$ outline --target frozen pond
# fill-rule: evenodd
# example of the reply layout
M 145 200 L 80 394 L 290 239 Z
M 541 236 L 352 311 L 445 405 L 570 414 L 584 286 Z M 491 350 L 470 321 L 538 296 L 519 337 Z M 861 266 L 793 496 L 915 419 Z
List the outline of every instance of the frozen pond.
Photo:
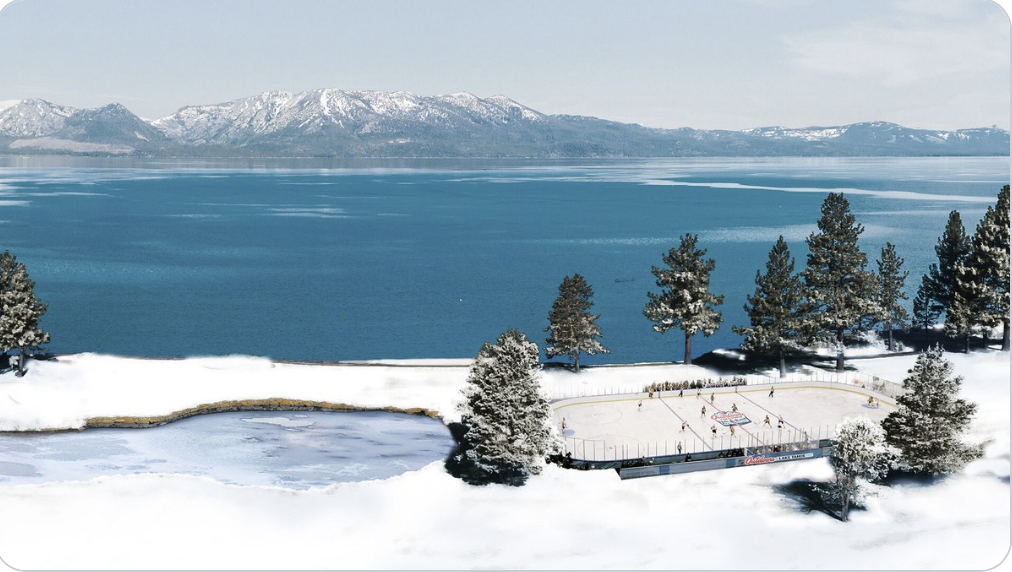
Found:
M 179 473 L 207 476 L 229 484 L 278 486 L 296 489 L 326 486 L 333 483 L 385 478 L 417 469 L 445 457 L 454 443 L 442 422 L 424 417 L 387 413 L 266 412 L 230 412 L 194 417 L 151 429 L 94 429 L 78 432 L 31 434 L 0 434 L 0 486 L 65 481 L 80 481 L 108 475 L 152 473 Z

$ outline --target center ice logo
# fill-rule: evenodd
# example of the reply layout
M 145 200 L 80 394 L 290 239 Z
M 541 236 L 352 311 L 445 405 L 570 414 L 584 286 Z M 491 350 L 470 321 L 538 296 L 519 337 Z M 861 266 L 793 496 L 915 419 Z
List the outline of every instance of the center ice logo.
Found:
M 711 416 L 712 419 L 723 426 L 742 425 L 750 423 L 752 422 L 747 416 L 740 412 L 722 411 L 718 411 Z

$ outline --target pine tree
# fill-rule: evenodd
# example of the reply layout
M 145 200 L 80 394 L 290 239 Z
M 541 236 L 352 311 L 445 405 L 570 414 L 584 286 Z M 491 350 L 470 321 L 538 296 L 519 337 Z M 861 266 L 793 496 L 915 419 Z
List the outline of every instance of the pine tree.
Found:
M 743 349 L 762 354 L 778 355 L 780 377 L 786 377 L 785 353 L 800 349 L 804 322 L 807 312 L 804 286 L 799 277 L 793 273 L 795 264 L 785 239 L 781 236 L 770 251 L 765 274 L 756 271 L 755 283 L 757 287 L 753 295 L 748 296 L 744 308 L 750 319 L 751 327 L 733 327 L 734 332 L 744 336 Z
M 841 520 L 849 521 L 850 504 L 859 499 L 862 480 L 873 481 L 880 479 L 888 472 L 889 461 L 894 454 L 886 444 L 884 432 L 880 426 L 864 417 L 857 417 L 844 420 L 838 425 L 830 459 L 835 474 L 833 496 L 841 507 Z
M 921 283 L 913 302 L 913 319 L 914 323 L 926 331 L 935 324 L 941 314 L 941 310 L 932 302 L 930 286 L 927 275 L 923 275 Z
M 680 328 L 685 334 L 685 364 L 691 364 L 691 337 L 699 332 L 708 337 L 718 330 L 723 316 L 713 308 L 722 304 L 725 296 L 710 293 L 710 275 L 716 266 L 713 259 L 703 260 L 706 249 L 697 249 L 698 236 L 686 233 L 677 249 L 673 248 L 662 259 L 667 268 L 652 267 L 652 272 L 656 278 L 656 284 L 661 290 L 660 294 L 647 293 L 649 299 L 643 314 L 654 323 L 653 330 L 662 334 L 673 328 Z
M 602 337 L 600 327 L 596 322 L 599 316 L 591 314 L 593 291 L 591 287 L 580 274 L 575 274 L 571 277 L 567 276 L 559 287 L 559 296 L 555 301 L 548 316 L 549 324 L 545 331 L 551 333 L 546 341 L 545 354 L 549 359 L 558 356 L 567 356 L 574 360 L 575 371 L 580 372 L 580 354 L 594 355 L 598 353 L 610 353 L 598 340 Z
M 894 350 L 893 327 L 905 327 L 909 316 L 906 310 L 901 304 L 901 300 L 908 300 L 907 296 L 903 291 L 908 272 L 902 269 L 904 261 L 896 252 L 895 246 L 887 242 L 877 262 L 878 270 L 877 281 L 876 303 L 881 313 L 877 318 L 877 322 L 885 325 L 888 332 L 887 348 L 890 352 Z
M 1002 351 L 1009 352 L 1012 342 L 1010 338 L 1010 295 L 1009 287 L 1011 278 L 1010 273 L 1010 250 L 1012 250 L 1012 239 L 1010 235 L 1010 185 L 1005 185 L 999 193 L 995 209 L 995 216 L 993 222 L 993 237 L 989 242 L 995 250 L 993 255 L 996 285 L 995 312 L 1000 315 L 1003 328 Z
M 538 474 L 548 453 L 555 448 L 555 436 L 550 422 L 552 409 L 540 389 L 539 354 L 538 347 L 517 330 L 510 330 L 499 336 L 495 344 L 484 344 L 471 367 L 463 393 L 464 401 L 457 406 L 462 415 L 461 422 L 466 429 L 460 444 L 460 450 L 454 457 L 455 469 L 464 480 L 472 484 L 502 483 L 519 486 L 532 474 Z
M 943 234 L 938 240 L 935 249 L 939 263 L 930 265 L 927 279 L 933 303 L 933 310 L 947 313 L 952 305 L 956 286 L 957 272 L 957 265 L 965 260 L 971 250 L 971 243 L 965 231 L 959 212 L 954 210 L 950 212 Z
M 969 307 L 973 314 L 974 325 L 979 326 L 983 334 L 984 348 L 988 345 L 988 334 L 992 328 L 1003 325 L 1002 350 L 1008 350 L 1009 335 L 1009 189 L 1006 185 L 999 194 L 996 206 L 989 208 L 977 227 L 971 242 L 971 249 L 962 264 L 957 266 L 957 287 L 964 299 L 963 304 Z
M 920 354 L 904 383 L 904 393 L 897 398 L 898 409 L 890 413 L 882 423 L 887 443 L 899 449 L 901 466 L 911 471 L 938 475 L 957 471 L 968 462 L 982 455 L 982 446 L 965 444 L 960 438 L 969 425 L 976 410 L 976 405 L 957 398 L 963 378 L 952 375 L 953 365 L 943 358 L 943 349 L 937 345 Z
M 34 294 L 34 282 L 30 279 L 25 267 L 22 263 L 17 262 L 16 258 L 6 251 L 0 257 L 0 350 L 5 354 L 17 349 L 19 355 L 17 376 L 23 376 L 25 372 L 25 364 L 27 353 L 34 351 L 50 341 L 49 333 L 39 328 L 39 323 L 48 306 L 40 302 Z
M 955 279 L 951 288 L 952 296 L 951 307 L 947 309 L 946 332 L 950 337 L 959 337 L 965 340 L 966 352 L 970 351 L 970 336 L 978 330 L 982 335 L 983 347 L 987 348 L 990 331 L 995 327 L 1007 323 L 1009 308 L 1008 259 L 1009 255 L 1008 238 L 1008 213 L 1001 214 L 997 208 L 989 207 L 985 215 L 978 224 L 970 243 L 969 253 L 955 264 Z M 1007 192 L 1003 189 L 996 206 L 1000 209 L 1008 209 Z
M 814 310 L 806 325 L 814 337 L 833 341 L 837 349 L 836 370 L 841 372 L 844 368 L 845 335 L 858 330 L 867 317 L 879 313 L 873 297 L 876 278 L 866 270 L 867 256 L 859 249 L 858 238 L 864 229 L 856 220 L 850 209 L 849 203 L 841 193 L 829 193 L 821 208 L 822 216 L 818 222 L 818 232 L 811 234 L 807 240 L 809 251 L 807 266 L 803 275 Z
M 947 312 L 944 330 L 948 337 L 964 340 L 964 352 L 969 354 L 971 337 L 978 328 L 978 317 L 983 310 L 984 300 L 977 296 L 972 286 L 973 272 L 963 261 L 957 265 L 957 281 L 953 289 L 953 296 Z

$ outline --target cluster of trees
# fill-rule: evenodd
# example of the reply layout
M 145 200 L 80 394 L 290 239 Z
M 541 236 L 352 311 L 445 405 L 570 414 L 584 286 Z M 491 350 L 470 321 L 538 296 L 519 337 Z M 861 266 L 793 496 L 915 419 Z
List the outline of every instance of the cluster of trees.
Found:
M 786 357 L 816 344 L 828 344 L 836 349 L 836 370 L 844 370 L 846 343 L 855 336 L 882 326 L 890 352 L 896 347 L 893 331 L 910 326 L 905 285 L 909 274 L 894 245 L 887 242 L 872 268 L 858 241 L 865 228 L 856 221 L 847 200 L 842 193 L 829 193 L 822 206 L 816 230 L 806 240 L 808 251 L 805 268 L 798 274 L 786 241 L 781 235 L 770 251 L 765 271 L 756 271 L 756 289 L 744 306 L 750 325 L 732 327 L 743 339 L 742 349 L 779 358 L 780 376 L 786 376 Z M 987 332 L 1001 323 L 1004 327 L 1002 349 L 1009 350 L 1009 186 L 1002 188 L 996 205 L 988 210 L 972 239 L 966 236 L 958 212 L 954 211 L 936 249 L 940 261 L 930 267 L 913 302 L 913 322 L 929 327 L 945 312 L 947 333 L 969 339 L 973 332 Z M 710 291 L 710 278 L 716 264 L 698 245 L 698 236 L 686 233 L 679 245 L 663 256 L 663 267 L 652 267 L 660 293 L 649 292 L 644 314 L 653 324 L 653 330 L 660 333 L 681 329 L 685 337 L 684 364 L 691 364 L 691 340 L 698 332 L 708 337 L 717 331 L 723 319 L 717 308 L 725 298 Z M 593 290 L 581 275 L 566 276 L 549 316 L 546 356 L 570 356 L 579 372 L 579 354 L 605 353 L 598 317 L 591 313 Z
M 959 211 L 951 211 L 943 234 L 935 246 L 938 262 L 930 266 L 927 273 L 923 276 L 913 303 L 913 316 L 916 324 L 926 329 L 935 323 L 944 314 L 945 333 L 951 337 L 963 339 L 968 353 L 971 335 L 980 334 L 985 348 L 989 343 L 989 333 L 998 326 L 1002 326 L 1002 351 L 1010 351 L 1009 300 L 1009 260 L 1010 250 L 1009 185 L 1000 190 L 995 206 L 989 206 L 972 237 L 967 236 Z
M 744 339 L 743 348 L 759 354 L 775 355 L 779 358 L 780 376 L 786 376 L 785 356 L 815 343 L 828 343 L 836 348 L 836 371 L 842 371 L 845 365 L 844 354 L 848 337 L 883 324 L 888 331 L 888 349 L 894 349 L 893 329 L 904 324 L 908 315 L 901 302 L 907 298 L 903 291 L 908 274 L 903 268 L 904 261 L 891 243 L 886 243 L 876 263 L 876 270 L 869 269 L 867 256 L 860 248 L 859 239 L 865 228 L 856 221 L 844 194 L 830 193 L 823 203 L 817 231 L 805 239 L 809 250 L 806 267 L 800 274 L 794 274 L 794 262 L 782 235 L 770 252 L 765 274 L 757 271 L 756 280 L 757 288 L 744 305 L 751 326 L 734 328 Z
M 940 475 L 955 472 L 984 453 L 982 445 L 965 443 L 962 438 L 976 411 L 976 405 L 957 398 L 963 378 L 952 375 L 952 364 L 943 358 L 942 347 L 936 346 L 920 354 L 915 364 L 904 381 L 905 393 L 897 399 L 898 409 L 892 412 L 878 425 L 864 417 L 847 419 L 838 426 L 831 459 L 835 477 L 829 500 L 840 506 L 842 519 L 847 520 L 851 504 L 860 498 L 862 481 L 880 481 L 893 469 L 919 474 Z
M 13 350 L 18 352 L 16 375 L 23 376 L 25 372 L 25 362 L 27 354 L 36 350 L 51 340 L 49 334 L 40 327 L 41 317 L 45 314 L 47 306 L 38 300 L 34 292 L 34 283 L 30 278 L 23 264 L 7 251 L 0 255 L 0 353 L 7 357 Z
M 808 251 L 805 269 L 798 273 L 786 242 L 781 235 L 770 251 L 765 271 L 756 272 L 756 289 L 744 306 L 751 325 L 733 329 L 744 337 L 743 349 L 779 357 L 781 377 L 786 375 L 785 356 L 822 342 L 837 349 L 836 370 L 843 370 L 847 339 L 882 325 L 888 333 L 888 349 L 894 349 L 893 329 L 907 327 L 904 261 L 891 243 L 886 243 L 872 269 L 858 242 L 864 228 L 856 220 L 844 195 L 830 192 L 823 203 L 816 230 L 806 240 Z M 447 459 L 447 470 L 469 482 L 522 485 L 530 474 L 538 474 L 546 456 L 559 446 L 550 425 L 550 407 L 539 387 L 539 350 L 518 331 L 510 329 L 493 344 L 484 344 L 471 368 L 460 409 L 463 431 L 458 450 Z M 846 516 L 860 480 L 880 478 L 890 466 L 934 474 L 948 472 L 980 454 L 980 448 L 964 445 L 959 438 L 973 414 L 974 406 L 954 397 L 962 380 L 951 377 L 951 367 L 937 347 L 921 355 L 906 381 L 907 393 L 898 400 L 900 407 L 879 427 L 862 420 L 850 420 L 841 425 L 833 463 L 837 473 L 835 492 Z M 929 268 L 914 301 L 914 322 L 930 326 L 944 311 L 947 333 L 965 336 L 1004 324 L 1003 349 L 1008 349 L 1009 321 L 1009 187 L 1005 186 L 970 240 L 954 211 L 936 249 L 940 261 Z M 691 364 L 691 340 L 698 332 L 710 337 L 721 326 L 723 296 L 711 293 L 710 278 L 716 264 L 688 233 L 663 258 L 663 267 L 652 267 L 659 293 L 650 292 L 644 313 L 658 333 L 681 329 L 685 337 L 685 364 Z M 581 355 L 607 353 L 593 307 L 593 289 L 581 275 L 565 276 L 548 317 L 546 356 L 569 356 L 578 373 Z

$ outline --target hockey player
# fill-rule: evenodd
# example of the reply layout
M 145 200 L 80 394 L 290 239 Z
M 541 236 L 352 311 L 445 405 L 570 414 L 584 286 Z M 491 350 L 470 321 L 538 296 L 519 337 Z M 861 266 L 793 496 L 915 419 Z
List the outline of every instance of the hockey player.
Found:
M 770 415 L 766 415 L 764 421 L 764 425 L 769 426 L 771 429 L 772 427 L 771 422 L 769 416 Z
M 704 418 L 706 414 L 706 408 L 704 404 L 701 409 L 701 418 Z
M 771 387 L 768 397 L 771 398 L 775 397 L 774 396 L 774 389 L 775 388 Z
M 733 403 L 732 406 L 732 412 L 738 412 L 738 409 L 735 403 Z
M 717 430 L 715 424 L 711 426 L 712 438 L 715 439 L 717 432 Z
M 678 442 L 677 447 L 677 453 L 680 454 L 682 453 L 682 446 L 681 442 Z
M 710 402 L 712 406 L 714 403 L 715 396 L 714 393 L 711 393 Z
M 684 432 L 687 425 L 687 422 L 683 420 L 681 424 L 681 427 L 680 431 L 683 432 Z
M 638 404 L 638 411 L 642 411 L 642 407 L 643 403 L 641 399 Z

